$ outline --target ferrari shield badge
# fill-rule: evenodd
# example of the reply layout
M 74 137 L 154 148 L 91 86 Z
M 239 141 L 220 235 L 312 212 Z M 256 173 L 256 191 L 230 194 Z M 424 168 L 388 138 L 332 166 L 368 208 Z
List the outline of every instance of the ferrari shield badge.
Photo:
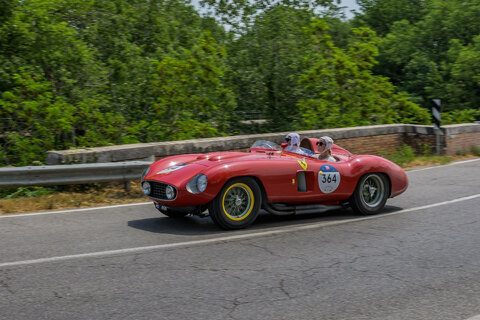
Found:
M 338 187 L 340 183 L 340 178 L 341 180 L 340 174 L 336 168 L 330 165 L 322 165 L 319 172 L 318 178 L 318 182 L 320 189 L 323 193 L 330 193 L 336 190 Z
M 308 166 L 306 161 L 300 160 L 298 160 L 298 162 L 303 169 L 306 170 Z

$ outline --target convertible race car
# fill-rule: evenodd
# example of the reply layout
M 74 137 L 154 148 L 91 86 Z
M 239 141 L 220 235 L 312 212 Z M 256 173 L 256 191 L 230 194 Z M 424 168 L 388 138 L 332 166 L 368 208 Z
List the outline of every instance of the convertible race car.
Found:
M 201 215 L 208 209 L 209 215 L 216 224 L 225 229 L 235 229 L 244 228 L 252 224 L 257 217 L 261 208 L 274 215 L 287 215 L 299 213 L 309 213 L 325 211 L 326 206 L 338 205 L 349 206 L 357 213 L 367 215 L 379 213 L 384 207 L 388 197 L 396 197 L 407 189 L 408 181 L 406 173 L 397 165 L 381 157 L 370 155 L 355 155 L 334 144 L 331 150 L 336 162 L 319 160 L 314 157 L 318 150 L 316 144 L 318 139 L 304 138 L 301 143 L 303 154 L 288 152 L 275 143 L 263 140 L 255 142 L 247 152 L 217 152 L 205 154 L 190 154 L 168 157 L 155 162 L 142 174 L 141 185 L 144 194 L 151 198 L 159 211 L 172 218 L 182 217 L 188 214 Z

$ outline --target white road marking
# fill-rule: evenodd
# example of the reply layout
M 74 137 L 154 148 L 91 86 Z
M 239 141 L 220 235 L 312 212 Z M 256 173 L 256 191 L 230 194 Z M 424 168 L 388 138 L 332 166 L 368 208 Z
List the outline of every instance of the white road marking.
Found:
M 440 165 L 427 167 L 423 168 L 408 170 L 407 171 L 408 173 L 412 172 L 416 172 L 421 171 L 433 169 L 440 168 L 447 166 L 451 166 L 456 165 L 480 161 L 480 158 L 477 158 L 473 159 L 455 162 L 444 165 Z
M 10 262 L 0 263 L 0 267 L 10 267 L 36 264 L 52 262 L 85 258 L 109 256 L 129 253 L 137 253 L 147 251 L 176 248 L 196 245 L 200 245 L 237 240 L 268 236 L 313 229 L 349 223 L 374 219 L 415 211 L 422 210 L 478 198 L 480 197 L 480 193 L 469 196 L 423 206 L 406 209 L 390 213 L 360 218 L 348 219 L 339 221 L 323 222 L 305 225 L 285 227 L 274 230 L 235 235 L 231 235 L 207 239 L 157 245 L 122 249 L 70 255 L 36 259 Z
M 480 320 L 480 315 L 479 315 L 472 317 L 465 320 Z
M 151 204 L 151 206 L 153 202 L 142 202 L 140 203 L 132 203 L 117 205 L 106 206 L 77 209 L 73 209 L 53 211 L 39 212 L 32 213 L 14 214 L 8 214 L 0 215 L 0 219 L 3 218 L 8 218 L 27 217 L 41 215 L 60 214 L 78 212 L 92 211 L 96 210 L 111 209 L 131 206 L 135 206 Z

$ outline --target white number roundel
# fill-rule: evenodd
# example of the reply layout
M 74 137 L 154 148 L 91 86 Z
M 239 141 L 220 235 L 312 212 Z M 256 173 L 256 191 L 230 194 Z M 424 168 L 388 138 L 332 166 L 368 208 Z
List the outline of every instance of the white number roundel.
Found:
M 330 193 L 336 190 L 338 187 L 340 183 L 340 174 L 337 169 L 330 165 L 322 165 L 319 172 L 318 177 L 318 181 L 320 189 L 323 193 Z

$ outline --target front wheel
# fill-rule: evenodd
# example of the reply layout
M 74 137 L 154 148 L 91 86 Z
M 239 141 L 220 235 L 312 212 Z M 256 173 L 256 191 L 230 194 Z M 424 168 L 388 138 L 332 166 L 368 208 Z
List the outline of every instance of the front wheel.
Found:
M 351 205 L 353 210 L 357 213 L 365 215 L 371 215 L 379 213 L 383 209 L 390 194 L 390 183 L 388 179 L 384 174 L 376 173 L 368 173 L 361 177 L 351 198 Z
M 261 189 L 253 178 L 245 177 L 232 179 L 224 185 L 219 193 L 210 204 L 209 209 L 209 213 L 213 221 L 223 229 L 239 229 L 244 228 L 252 224 L 258 216 L 261 205 Z

